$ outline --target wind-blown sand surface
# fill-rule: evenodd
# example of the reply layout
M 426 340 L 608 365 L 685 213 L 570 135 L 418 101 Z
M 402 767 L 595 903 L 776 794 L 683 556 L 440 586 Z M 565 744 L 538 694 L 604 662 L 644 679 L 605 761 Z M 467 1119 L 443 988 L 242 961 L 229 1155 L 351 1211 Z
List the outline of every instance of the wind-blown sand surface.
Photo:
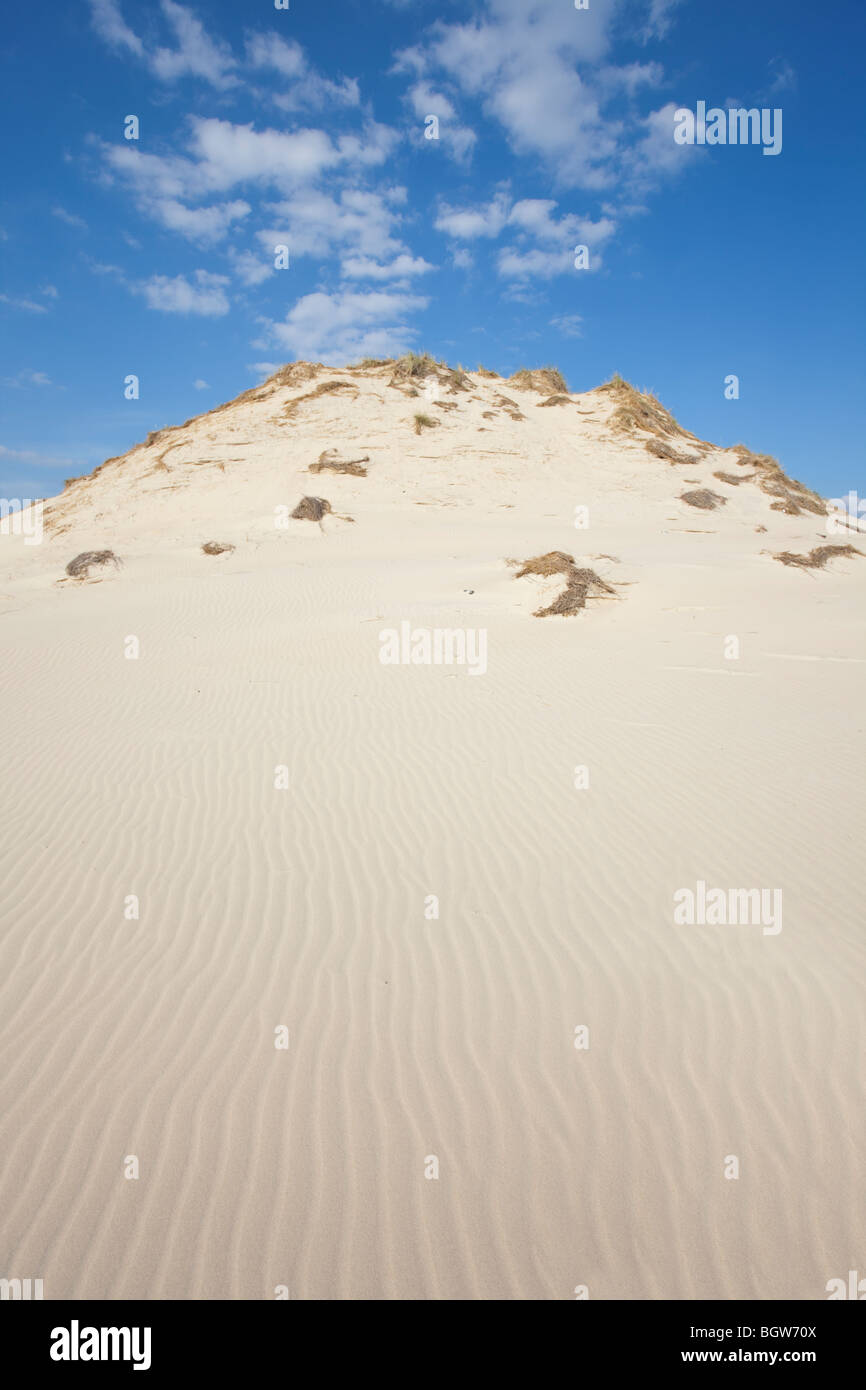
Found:
M 777 512 L 755 483 L 725 484 L 713 472 L 751 473 L 733 453 L 675 438 L 688 466 L 651 456 L 644 435 L 608 427 L 617 394 L 594 391 L 544 409 L 545 394 L 470 373 L 467 390 L 413 398 L 388 366 L 361 371 L 288 369 L 264 388 L 129 453 L 47 506 L 44 544 L 0 537 L 3 931 L 0 940 L 0 1276 L 43 1277 L 46 1298 L 272 1298 L 278 1285 L 298 1299 L 571 1299 L 582 1285 L 592 1299 L 826 1298 L 826 1281 L 865 1267 L 862 850 L 866 560 L 853 555 L 806 573 L 771 558 L 829 542 L 823 516 Z M 674 893 L 701 880 L 713 887 L 783 889 L 783 928 L 674 924 Z M 412 627 L 487 629 L 487 670 L 380 663 L 380 631 Z M 562 589 L 562 579 L 517 578 L 507 563 L 558 549 L 616 589 L 574 617 L 532 617 Z M 80 583 L 62 577 L 80 550 L 108 548 L 123 561 Z M 367 477 L 306 471 L 327 448 L 369 460 Z M 332 515 L 274 526 L 306 493 L 330 500 Z M 726 497 L 724 507 L 701 512 L 676 499 L 693 485 Z M 331 379 L 350 387 L 285 406 Z M 213 558 L 199 548 L 213 538 L 236 548 Z M 440 421 L 415 435 L 416 411 Z M 577 1026 L 589 1027 L 589 1049 L 574 1047 Z

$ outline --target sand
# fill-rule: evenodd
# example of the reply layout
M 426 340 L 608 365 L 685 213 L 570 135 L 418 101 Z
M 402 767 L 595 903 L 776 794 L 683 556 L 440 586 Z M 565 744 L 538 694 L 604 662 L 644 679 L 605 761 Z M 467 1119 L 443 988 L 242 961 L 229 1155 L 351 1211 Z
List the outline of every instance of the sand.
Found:
M 784 516 L 754 484 L 725 485 L 713 473 L 739 471 L 736 454 L 707 446 L 694 464 L 672 465 L 606 423 L 616 402 L 596 391 L 543 410 L 544 394 L 471 373 L 468 391 L 406 397 L 383 368 L 285 379 L 113 461 L 48 507 L 42 545 L 0 535 L 3 928 L 0 937 L 0 1276 L 44 1278 L 45 1298 L 419 1299 L 823 1299 L 827 1280 L 865 1269 L 862 858 L 866 559 L 846 557 L 813 574 L 772 559 L 830 542 L 821 516 Z M 697 885 L 784 891 L 784 926 L 674 924 L 674 893 Z M 381 631 L 485 631 L 487 666 L 382 664 Z M 559 549 L 615 589 L 572 616 L 533 617 L 561 592 L 562 576 L 517 578 L 513 564 Z M 74 582 L 63 571 L 80 551 L 111 549 L 123 563 Z M 325 449 L 368 462 L 368 477 L 307 471 Z M 677 499 L 691 485 L 726 496 L 718 511 L 696 511 Z M 305 494 L 331 502 L 320 523 L 289 518 Z M 353 386 L 284 407 L 330 379 Z M 435 415 L 440 427 L 415 433 L 415 413 Z M 210 557 L 200 547 L 214 538 L 236 549 Z

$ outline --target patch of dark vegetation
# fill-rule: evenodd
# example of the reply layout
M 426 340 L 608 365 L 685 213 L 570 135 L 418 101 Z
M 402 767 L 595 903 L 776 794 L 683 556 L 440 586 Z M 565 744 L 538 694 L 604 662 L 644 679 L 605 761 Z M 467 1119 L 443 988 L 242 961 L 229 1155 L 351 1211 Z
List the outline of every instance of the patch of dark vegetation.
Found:
M 415 433 L 420 435 L 423 429 L 438 427 L 440 422 L 429 416 L 423 413 L 415 413 L 414 420 Z
M 546 399 L 538 403 L 538 408 L 550 407 L 554 406 L 567 405 L 571 404 L 570 396 L 561 394 L 553 394 Z
M 574 615 L 586 607 L 587 598 L 609 596 L 616 597 L 615 590 L 593 570 L 577 566 L 573 556 L 564 552 L 554 551 L 522 562 L 511 560 L 506 563 L 519 568 L 514 578 L 519 579 L 527 575 L 537 575 L 545 577 L 561 574 L 566 582 L 565 587 L 550 606 L 535 611 L 535 617 Z
M 338 458 L 336 449 L 330 449 L 322 452 L 316 462 L 310 465 L 308 471 L 315 473 L 326 471 L 363 477 L 367 476 L 367 469 L 365 465 L 370 461 L 368 456 L 353 460 L 342 460 Z
M 99 551 L 83 551 L 67 564 L 65 573 L 71 578 L 84 580 L 88 578 L 90 569 L 96 567 L 104 567 L 110 565 L 116 569 L 120 567 L 121 563 L 117 556 L 110 550 L 103 550 Z
M 785 565 L 791 567 L 797 567 L 809 570 L 825 568 L 829 560 L 846 556 L 863 555 L 862 551 L 849 544 L 826 545 L 815 548 L 805 555 L 793 553 L 787 551 L 774 554 L 773 558 Z
M 708 489 L 697 489 L 692 491 L 681 494 L 679 499 L 692 507 L 703 510 L 714 510 L 726 503 L 726 498 Z
M 203 544 L 201 548 L 204 553 L 208 555 L 213 556 L 234 551 L 235 547 L 233 544 L 226 542 L 210 541 Z
M 291 513 L 293 519 L 321 522 L 322 518 L 332 510 L 330 502 L 323 498 L 312 496 L 304 496 Z

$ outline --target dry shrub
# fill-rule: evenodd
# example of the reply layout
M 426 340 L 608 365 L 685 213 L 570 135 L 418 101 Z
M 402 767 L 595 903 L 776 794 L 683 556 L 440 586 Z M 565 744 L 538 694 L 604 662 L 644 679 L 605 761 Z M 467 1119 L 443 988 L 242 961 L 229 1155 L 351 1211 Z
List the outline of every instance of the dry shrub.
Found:
M 645 447 L 648 452 L 657 457 L 664 459 L 674 465 L 692 465 L 698 461 L 697 456 L 679 453 L 663 440 L 653 438 L 645 442 Z
M 550 606 L 535 611 L 534 616 L 569 616 L 580 612 L 586 605 L 587 598 L 608 595 L 615 596 L 615 590 L 591 569 L 579 567 L 575 564 L 574 557 L 564 552 L 554 551 L 522 562 L 508 561 L 513 566 L 520 566 L 516 575 L 518 579 L 531 574 L 547 577 L 560 573 L 566 580 L 565 587 Z
M 438 427 L 440 422 L 429 416 L 423 413 L 416 413 L 414 419 L 415 433 L 420 435 L 423 429 Z
M 744 445 L 736 445 L 732 451 L 738 455 L 737 464 L 741 467 L 751 467 L 753 471 L 748 477 L 754 480 L 763 493 L 776 499 L 771 505 L 771 509 L 792 516 L 798 516 L 804 513 L 823 516 L 828 514 L 825 500 L 804 484 L 788 476 L 774 456 L 754 454 Z
M 367 476 L 367 469 L 365 465 L 370 461 L 368 456 L 355 460 L 340 460 L 337 456 L 337 449 L 329 449 L 321 453 L 317 461 L 309 466 L 308 472 L 317 473 L 328 471 L 356 476 Z
M 358 388 L 354 383 L 336 379 L 331 379 L 316 386 L 314 390 L 291 400 L 284 408 L 284 414 L 290 417 L 294 415 L 301 404 L 325 395 L 347 390 L 357 393 Z
M 217 555 L 234 551 L 235 547 L 232 543 L 214 541 L 210 541 L 203 544 L 201 548 L 204 553 L 208 555 Z
M 549 395 L 556 393 L 568 394 L 569 388 L 565 379 L 559 370 L 551 365 L 542 368 L 532 369 L 520 369 L 508 378 L 508 382 L 517 389 L 524 390 L 534 390 L 540 394 Z
M 695 508 L 705 510 L 714 510 L 726 503 L 726 499 L 708 489 L 698 489 L 680 494 L 680 500 Z
M 546 399 L 538 403 L 538 408 L 542 408 L 563 405 L 571 404 L 570 397 L 566 395 L 559 394 L 555 394 L 550 396 Z
M 756 475 L 753 474 L 745 475 L 741 477 L 720 470 L 714 472 L 713 475 L 716 479 L 732 486 L 739 486 L 740 483 L 748 481 Z
M 325 499 L 313 496 L 304 496 L 290 515 L 293 519 L 306 520 L 321 522 L 324 515 L 331 512 L 331 504 Z
M 638 429 L 657 436 L 679 435 L 704 445 L 694 434 L 684 429 L 653 393 L 639 391 L 617 373 L 610 380 L 597 388 L 596 392 L 612 396 L 617 406 L 608 419 L 608 424 L 613 430 L 631 433 Z
M 790 552 L 775 553 L 772 557 L 787 566 L 808 569 L 823 569 L 830 559 L 844 556 L 863 555 L 862 551 L 849 544 L 819 546 L 807 554 L 803 555 Z
M 116 569 L 120 567 L 120 560 L 111 550 L 82 552 L 67 564 L 66 573 L 69 577 L 77 579 L 87 579 L 91 568 L 97 566 L 101 567 L 111 565 Z

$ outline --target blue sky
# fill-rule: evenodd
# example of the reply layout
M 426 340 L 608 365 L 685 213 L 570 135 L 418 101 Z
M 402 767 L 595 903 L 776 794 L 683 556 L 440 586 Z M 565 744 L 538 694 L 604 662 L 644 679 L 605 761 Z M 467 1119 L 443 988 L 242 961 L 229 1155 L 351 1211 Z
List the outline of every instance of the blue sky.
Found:
M 586 11 L 565 0 L 296 0 L 278 11 L 271 1 L 57 0 L 47 6 L 21 6 L 5 21 L 0 103 L 5 131 L 0 221 L 0 497 L 43 497 L 158 429 L 230 399 L 285 361 L 303 357 L 338 363 L 420 349 L 471 368 L 481 362 L 505 374 L 525 365 L 557 364 L 574 390 L 589 389 L 616 372 L 655 392 L 686 426 L 707 439 L 776 454 L 788 471 L 833 497 L 866 490 L 863 443 L 864 269 L 862 62 L 866 25 L 863 0 L 725 0 L 590 0 Z M 759 146 L 677 146 L 673 112 L 698 104 L 782 109 L 783 150 L 767 157 Z M 289 245 L 289 268 L 274 268 L 274 246 Z M 128 374 L 140 378 L 140 399 L 123 398 Z M 740 399 L 724 399 L 727 375 L 739 377 Z M 139 140 L 123 138 L 128 115 L 139 117 Z M 589 247 L 589 268 L 573 266 L 577 244 Z M 424 138 L 429 116 L 439 117 L 438 140 Z

